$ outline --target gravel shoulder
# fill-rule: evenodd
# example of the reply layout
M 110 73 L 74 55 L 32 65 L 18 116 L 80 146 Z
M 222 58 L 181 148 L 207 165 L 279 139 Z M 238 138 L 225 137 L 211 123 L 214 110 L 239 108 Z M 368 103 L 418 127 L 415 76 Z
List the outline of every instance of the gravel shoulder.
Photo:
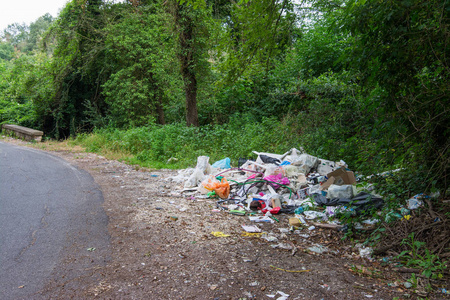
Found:
M 327 229 L 303 230 L 299 233 L 280 232 L 288 228 L 289 215 L 278 215 L 279 223 L 257 223 L 261 229 L 277 237 L 278 242 L 270 242 L 254 236 L 243 236 L 242 225 L 252 225 L 248 218 L 215 211 L 215 200 L 197 198 L 180 194 L 181 187 L 167 179 L 178 172 L 171 170 L 146 170 L 76 149 L 49 152 L 64 159 L 73 165 L 90 173 L 102 190 L 104 201 L 104 209 L 109 219 L 110 250 L 98 249 L 92 252 L 93 264 L 91 268 L 84 266 L 82 272 L 77 272 L 77 263 L 69 259 L 63 260 L 55 274 L 54 280 L 50 281 L 40 295 L 45 298 L 144 299 L 271 299 L 266 295 L 276 295 L 274 299 L 283 299 L 280 292 L 290 295 L 287 299 L 386 299 L 415 297 L 411 290 L 395 285 L 395 280 L 400 284 L 406 280 L 378 262 L 361 258 L 348 241 L 343 242 L 341 233 Z M 317 254 L 306 249 L 318 243 L 332 250 L 326 253 Z M 230 235 L 229 237 L 216 237 L 212 235 L 215 230 Z M 25 142 L 9 139 L 3 141 L 27 146 Z M 94 263 L 100 258 L 95 256 L 104 255 L 101 265 Z M 295 249 L 283 250 L 283 245 L 289 245 Z

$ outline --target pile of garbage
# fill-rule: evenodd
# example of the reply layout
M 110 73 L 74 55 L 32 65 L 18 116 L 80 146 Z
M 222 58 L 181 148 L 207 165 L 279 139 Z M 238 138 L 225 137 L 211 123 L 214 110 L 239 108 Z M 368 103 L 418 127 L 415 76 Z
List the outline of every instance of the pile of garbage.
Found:
M 268 222 L 272 223 L 278 220 L 273 216 L 280 213 L 295 214 L 295 218 L 289 220 L 290 226 L 309 226 L 308 222 L 315 220 L 329 223 L 333 227 L 337 228 L 341 227 L 338 221 L 328 221 L 338 213 L 346 213 L 356 215 L 362 215 L 382 207 L 385 202 L 379 196 L 357 190 L 355 174 L 349 170 L 347 164 L 343 161 L 335 162 L 310 155 L 294 148 L 283 154 L 266 153 L 253 151 L 257 156 L 257 160 L 247 159 L 239 159 L 238 167 L 231 167 L 229 157 L 210 165 L 208 156 L 198 156 L 196 167 L 179 171 L 178 175 L 170 179 L 184 184 L 183 192 L 198 193 L 197 197 L 212 198 L 218 198 L 217 208 L 238 215 L 249 215 L 250 220 L 256 222 Z M 369 225 L 374 221 L 368 220 Z

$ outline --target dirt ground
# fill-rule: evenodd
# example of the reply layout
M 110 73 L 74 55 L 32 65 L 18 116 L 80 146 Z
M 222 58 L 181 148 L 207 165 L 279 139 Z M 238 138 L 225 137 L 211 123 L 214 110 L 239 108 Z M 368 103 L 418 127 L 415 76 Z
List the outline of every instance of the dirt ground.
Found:
M 278 299 L 415 299 L 419 297 L 412 288 L 408 289 L 402 285 L 411 275 L 394 272 L 389 264 L 385 266 L 380 259 L 370 260 L 361 257 L 350 241 L 341 241 L 342 234 L 328 229 L 303 229 L 298 232 L 287 232 L 289 215 L 278 215 L 279 223 L 257 223 L 264 232 L 270 233 L 279 240 L 273 243 L 255 236 L 243 236 L 242 225 L 253 225 L 247 217 L 215 211 L 216 201 L 182 194 L 180 186 L 167 179 L 178 172 L 171 170 L 145 170 L 76 149 L 49 151 L 92 175 L 103 193 L 105 210 L 109 218 L 110 245 L 108 249 L 98 249 L 93 244 L 88 252 L 85 247 L 69 251 L 61 260 L 61 264 L 54 274 L 54 278 L 36 297 L 59 299 L 253 299 Z M 327 247 L 331 251 L 321 254 L 317 254 L 306 249 L 317 244 Z M 427 299 L 443 299 L 445 294 L 429 294 Z M 216 237 L 210 233 L 216 231 L 223 232 L 230 237 Z M 20 141 L 3 139 L 7 142 L 22 145 L 31 145 Z M 289 294 L 288 298 L 283 298 L 281 293 Z

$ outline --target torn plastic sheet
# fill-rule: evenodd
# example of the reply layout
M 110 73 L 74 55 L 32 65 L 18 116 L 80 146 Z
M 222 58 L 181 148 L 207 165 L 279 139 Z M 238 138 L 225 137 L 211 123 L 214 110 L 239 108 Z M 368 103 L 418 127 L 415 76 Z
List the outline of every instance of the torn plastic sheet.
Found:
M 303 212 L 303 213 L 305 216 L 305 218 L 310 220 L 320 218 L 324 218 L 327 216 L 324 213 L 310 210 L 306 211 Z
M 246 232 L 255 233 L 260 233 L 261 231 L 261 229 L 255 225 L 247 226 L 249 225 L 242 225 L 242 227 Z
M 199 156 L 197 159 L 197 163 L 196 167 L 194 171 L 190 176 L 188 180 L 184 183 L 184 188 L 191 188 L 196 187 L 204 180 L 206 176 L 204 175 L 209 174 L 210 174 L 211 170 L 211 167 L 209 163 L 209 157 L 207 156 Z
M 345 198 L 338 198 L 328 199 L 324 196 L 320 194 L 314 194 L 313 197 L 316 203 L 320 206 L 340 206 L 342 205 L 354 207 L 357 214 L 360 214 L 367 210 L 372 209 L 377 209 L 381 208 L 384 204 L 384 200 L 377 196 L 365 192 L 361 192 L 351 199 Z
M 315 253 L 322 254 L 328 252 L 329 250 L 328 248 L 319 244 L 317 244 L 313 246 L 307 248 L 308 250 Z
M 275 294 L 267 294 L 266 296 L 270 298 L 275 298 L 278 294 L 282 296 L 280 297 L 278 297 L 277 300 L 284 300 L 288 299 L 288 298 L 290 295 L 280 291 L 276 291 L 278 292 Z

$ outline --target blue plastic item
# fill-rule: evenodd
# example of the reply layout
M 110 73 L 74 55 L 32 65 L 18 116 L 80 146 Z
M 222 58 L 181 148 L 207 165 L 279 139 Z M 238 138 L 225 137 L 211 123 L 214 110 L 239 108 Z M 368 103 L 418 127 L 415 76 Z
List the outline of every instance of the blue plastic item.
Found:
M 281 166 L 290 165 L 292 164 L 288 161 L 283 161 L 280 165 Z
M 231 168 L 230 162 L 230 158 L 227 157 L 227 158 L 220 160 L 216 162 L 211 166 L 214 168 L 227 169 Z
M 304 208 L 300 206 L 301 207 L 296 208 L 294 212 L 296 213 L 294 214 L 302 214 L 304 210 Z

